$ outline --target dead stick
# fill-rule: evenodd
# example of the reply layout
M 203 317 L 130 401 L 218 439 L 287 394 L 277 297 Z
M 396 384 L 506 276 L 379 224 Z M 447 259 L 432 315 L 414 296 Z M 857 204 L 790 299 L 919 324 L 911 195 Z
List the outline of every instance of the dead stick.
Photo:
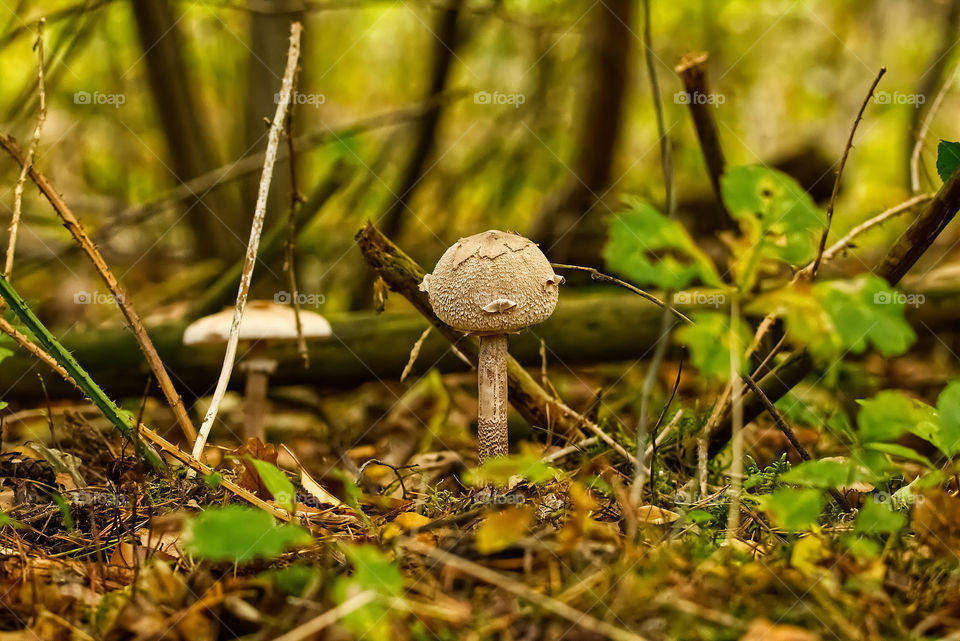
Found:
M 680 75 L 684 85 L 688 106 L 716 199 L 722 213 L 720 229 L 733 229 L 736 225 L 723 203 L 721 188 L 721 178 L 725 171 L 726 163 L 719 137 L 719 133 L 715 117 L 716 101 L 712 100 L 708 84 L 707 71 L 708 53 L 689 53 L 683 56 L 674 70 Z
M 0 134 L 0 145 L 21 167 L 28 167 L 28 175 L 64 222 L 65 226 L 88 257 L 114 297 L 117 304 L 128 323 L 161 389 L 176 417 L 184 436 L 192 443 L 197 434 L 181 400 L 139 316 L 130 302 L 124 290 L 111 271 L 105 260 L 65 201 L 49 182 L 44 175 L 40 173 L 27 161 L 17 143 L 10 137 Z
M 35 156 L 44 122 L 47 114 L 45 85 L 44 80 L 44 56 L 43 37 L 45 21 L 41 19 L 37 24 L 37 35 L 34 47 L 37 53 L 38 68 L 37 73 L 39 101 L 39 110 L 36 123 L 26 157 L 26 165 L 22 166 L 14 191 L 14 200 L 13 211 L 9 231 L 9 238 L 3 274 L 7 281 L 11 279 L 22 208 L 22 197 L 27 175 L 28 167 L 32 165 Z

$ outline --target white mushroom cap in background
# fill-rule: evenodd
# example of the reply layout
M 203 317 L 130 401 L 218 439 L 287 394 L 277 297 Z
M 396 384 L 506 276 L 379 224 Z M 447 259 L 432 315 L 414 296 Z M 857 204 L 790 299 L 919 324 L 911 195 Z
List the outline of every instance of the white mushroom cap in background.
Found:
M 518 235 L 495 230 L 491 230 L 461 239 L 447 250 L 439 260 L 432 274 L 427 274 L 420 288 L 427 292 L 434 311 L 441 320 L 459 331 L 478 334 L 494 334 L 514 332 L 547 319 L 552 313 L 558 300 L 558 285 L 564 280 L 555 274 L 547 258 L 532 241 Z
M 291 306 L 278 304 L 267 300 L 252 300 L 247 303 L 239 328 L 239 339 L 252 341 L 261 340 L 296 340 L 297 330 L 295 311 Z M 234 315 L 234 308 L 230 307 L 211 315 L 199 319 L 188 326 L 184 333 L 183 342 L 188 345 L 203 343 L 223 343 L 227 341 Z M 300 310 L 302 333 L 305 338 L 316 338 L 332 336 L 332 328 L 326 319 L 318 313 Z

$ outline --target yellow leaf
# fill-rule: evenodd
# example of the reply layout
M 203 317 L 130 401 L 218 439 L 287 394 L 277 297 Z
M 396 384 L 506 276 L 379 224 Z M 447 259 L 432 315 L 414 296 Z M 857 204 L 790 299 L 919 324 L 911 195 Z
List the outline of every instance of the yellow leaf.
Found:
M 660 525 L 668 524 L 677 521 L 681 516 L 674 512 L 651 505 L 642 505 L 637 508 L 637 518 L 639 522 Z
M 381 537 L 384 541 L 388 541 L 403 533 L 423 526 L 431 522 L 431 519 L 415 512 L 402 512 L 395 519 L 384 527 L 381 532 Z
M 791 625 L 775 624 L 765 618 L 759 618 L 752 621 L 746 633 L 741 637 L 739 641 L 820 641 L 820 634 Z
M 490 554 L 504 549 L 514 542 L 526 535 L 534 517 L 533 509 L 525 506 L 519 506 L 490 514 L 477 530 L 476 537 L 476 548 L 482 554 Z

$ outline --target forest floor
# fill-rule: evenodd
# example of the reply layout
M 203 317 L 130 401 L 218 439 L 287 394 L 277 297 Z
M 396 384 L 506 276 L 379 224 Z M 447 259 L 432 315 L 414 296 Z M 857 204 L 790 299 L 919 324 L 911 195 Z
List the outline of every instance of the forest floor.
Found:
M 723 465 L 710 466 L 707 495 L 693 491 L 695 458 L 683 438 L 664 438 L 642 506 L 628 495 L 633 467 L 603 443 L 572 448 L 521 441 L 512 446 L 518 454 L 477 468 L 469 417 L 475 410 L 468 376 L 430 376 L 401 392 L 404 402 L 391 404 L 375 385 L 325 403 L 325 414 L 343 421 L 334 428 L 303 409 L 276 407 L 269 434 L 287 445 L 276 447 L 253 440 L 240 448 L 210 447 L 206 455 L 217 473 L 189 478 L 185 468 L 149 469 L 96 415 L 75 406 L 55 404 L 49 411 L 23 412 L 5 427 L 7 445 L 0 460 L 2 523 L 0 531 L 0 639 L 384 639 L 712 639 L 786 641 L 956 638 L 960 623 L 960 501 L 949 487 L 918 494 L 908 529 L 878 528 L 865 532 L 855 517 L 871 488 L 850 488 L 843 493 L 844 506 L 827 501 L 818 524 L 799 533 L 778 526 L 762 496 L 785 484 L 779 478 L 790 468 L 784 440 L 761 422 L 750 426 L 750 452 L 760 462 L 749 470 L 735 531 L 729 531 L 730 497 Z M 222 482 L 234 482 L 274 506 L 292 506 L 297 513 L 281 526 L 265 512 L 246 507 Z M 587 381 L 602 382 L 602 372 L 559 383 L 589 402 Z M 382 413 L 364 438 L 341 451 L 344 435 Z M 632 437 L 628 427 L 607 425 L 613 437 L 627 446 Z M 163 414 L 150 402 L 145 412 Z

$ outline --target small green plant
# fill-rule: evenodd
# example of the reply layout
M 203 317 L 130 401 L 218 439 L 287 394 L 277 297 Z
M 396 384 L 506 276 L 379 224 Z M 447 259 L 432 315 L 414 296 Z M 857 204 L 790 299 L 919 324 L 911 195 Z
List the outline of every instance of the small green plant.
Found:
M 748 454 L 746 457 L 748 462 L 746 468 L 747 478 L 742 486 L 746 490 L 751 490 L 758 494 L 768 494 L 784 486 L 780 477 L 791 470 L 791 465 L 787 459 L 787 454 L 783 453 L 780 458 L 761 469 L 753 457 Z

